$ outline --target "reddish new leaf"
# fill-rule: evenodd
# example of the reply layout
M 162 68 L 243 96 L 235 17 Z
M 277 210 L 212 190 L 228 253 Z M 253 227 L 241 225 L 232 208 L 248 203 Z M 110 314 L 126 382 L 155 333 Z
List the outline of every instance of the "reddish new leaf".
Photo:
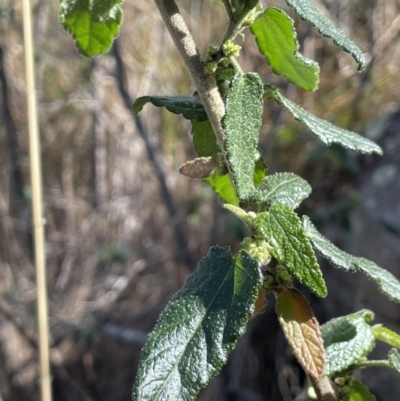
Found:
M 306 373 L 318 381 L 323 376 L 325 365 L 324 347 L 319 325 L 307 300 L 300 292 L 294 289 L 286 289 L 277 296 L 276 311 L 282 328 L 287 339 L 293 350 L 294 354 Z

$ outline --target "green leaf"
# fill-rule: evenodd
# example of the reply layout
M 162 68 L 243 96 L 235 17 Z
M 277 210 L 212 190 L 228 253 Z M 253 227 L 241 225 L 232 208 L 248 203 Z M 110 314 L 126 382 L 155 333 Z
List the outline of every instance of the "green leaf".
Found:
M 133 390 L 133 401 L 185 401 L 194 400 L 199 392 L 226 362 L 228 355 L 235 345 L 239 337 L 244 334 L 248 320 L 254 310 L 254 304 L 258 295 L 258 288 L 261 283 L 261 273 L 257 262 L 243 250 L 233 259 L 228 248 L 212 247 L 205 258 L 199 262 L 197 270 L 189 277 L 179 292 L 175 295 L 162 314 L 142 351 L 141 360 L 137 377 Z
M 324 347 L 319 325 L 307 300 L 299 291 L 292 289 L 286 289 L 277 296 L 276 311 L 280 323 L 286 337 L 297 359 L 307 374 L 318 380 L 323 376 L 325 364 Z
M 212 172 L 212 174 L 208 177 L 202 180 L 210 186 L 214 190 L 224 203 L 231 204 L 235 206 L 239 206 L 239 201 L 237 197 L 235 188 L 232 183 L 230 177 L 228 173 L 222 175 L 217 169 Z
M 386 270 L 380 267 L 376 264 L 368 259 L 362 258 L 357 258 L 358 262 L 358 270 L 364 273 L 371 279 L 377 282 L 378 288 L 381 293 L 385 294 L 388 298 L 392 300 L 400 303 L 400 282 L 393 274 Z
M 255 35 L 258 47 L 261 54 L 266 56 L 266 60 L 273 70 L 275 74 L 282 75 L 295 85 L 306 91 L 313 91 L 318 87 L 319 75 L 319 67 L 317 63 L 311 60 L 305 58 L 298 52 L 299 46 L 293 20 L 282 10 L 271 7 L 265 10 L 253 23 L 250 28 L 251 32 Z
M 236 194 L 235 188 L 231 181 L 230 177 L 228 173 L 221 172 L 220 168 L 217 168 L 206 178 L 203 181 L 212 187 L 213 191 L 214 190 L 224 203 L 230 204 L 235 206 L 239 206 L 239 200 Z M 254 178 L 253 180 L 256 187 L 260 184 L 261 180 L 265 177 L 267 171 L 265 166 L 261 158 L 255 164 Z
M 385 327 L 379 326 L 377 327 L 373 327 L 373 333 L 376 339 L 386 343 L 392 346 L 400 349 L 400 335 Z
M 324 341 L 326 361 L 325 374 L 330 376 L 347 368 L 359 359 L 367 355 L 373 348 L 375 344 L 375 339 L 373 335 L 371 327 L 366 323 L 374 318 L 373 311 L 363 310 L 353 314 L 333 319 L 321 326 L 321 330 Z
M 301 282 L 317 295 L 323 297 L 327 295 L 327 289 L 313 250 L 307 238 L 304 233 L 300 220 L 290 207 L 285 205 L 275 204 L 266 212 L 260 213 L 255 220 L 255 226 L 259 234 L 274 248 L 278 261 L 288 268 L 297 278 Z
M 119 33 L 123 18 L 123 13 L 120 5 L 123 0 L 61 0 L 60 5 L 60 20 L 66 30 L 71 33 L 75 40 L 79 51 L 86 56 L 91 57 L 108 51 L 110 48 L 115 38 Z
M 278 173 L 273 175 L 268 176 L 263 179 L 258 189 L 260 199 L 265 206 L 269 207 L 275 204 L 282 204 L 288 206 L 293 209 L 298 207 L 303 200 L 308 197 L 311 192 L 311 188 L 307 182 L 295 174 L 291 173 Z
M 263 108 L 263 86 L 260 77 L 254 73 L 249 73 L 245 74 L 237 73 L 231 82 L 226 101 L 226 113 L 223 118 L 222 123 L 226 136 L 224 145 L 226 150 L 227 158 L 237 190 L 237 195 L 240 200 L 249 200 L 254 190 L 254 182 L 255 162 L 258 157 L 257 145 Z
M 317 231 L 308 217 L 303 216 L 303 224 L 306 235 L 311 241 L 315 248 L 320 252 L 322 256 L 329 260 L 334 266 L 350 272 L 362 272 L 372 279 L 376 281 L 378 286 L 379 291 L 392 300 L 400 303 L 400 282 L 393 274 L 377 265 L 373 262 L 364 258 L 353 256 L 339 249 Z
M 286 3 L 293 8 L 297 15 L 304 20 L 317 29 L 320 34 L 321 34 L 334 40 L 332 41 L 343 50 L 351 54 L 359 65 L 359 71 L 365 70 L 366 62 L 364 54 L 358 46 L 354 42 L 347 38 L 344 32 L 338 28 L 327 18 L 308 0 L 286 0 Z
M 283 96 L 274 88 L 268 88 L 268 93 L 271 94 L 274 99 L 297 120 L 305 124 L 309 130 L 321 140 L 324 144 L 329 146 L 330 144 L 335 143 L 351 150 L 369 154 L 374 153 L 382 154 L 382 150 L 378 145 L 366 138 L 365 138 L 358 134 L 338 127 L 325 120 L 319 118 L 313 115 L 298 105 Z
M 195 150 L 200 157 L 207 157 L 209 156 L 214 157 L 221 152 L 216 142 L 216 137 L 209 121 L 198 121 L 192 120 L 192 128 L 193 142 Z
M 306 235 L 310 240 L 315 249 L 325 258 L 329 260 L 332 264 L 334 266 L 350 272 L 354 272 L 357 271 L 358 267 L 356 263 L 355 257 L 343 251 L 338 248 L 322 235 L 319 233 L 308 216 L 302 216 L 304 230 Z
M 136 99 L 133 105 L 133 111 L 137 114 L 142 110 L 145 104 L 150 102 L 157 107 L 165 107 L 169 111 L 175 114 L 182 114 L 184 118 L 190 120 L 203 121 L 207 120 L 207 116 L 200 98 L 193 96 L 144 96 Z
M 340 401 L 377 401 L 374 395 L 370 393 L 369 389 L 360 382 L 352 377 L 348 376 L 343 379 L 347 382 L 341 387 L 341 396 Z
M 396 372 L 400 374 L 400 352 L 396 349 L 391 349 L 389 352 L 389 361 L 391 365 Z
M 255 165 L 255 169 L 253 181 L 256 188 L 259 187 L 262 181 L 266 175 L 268 170 L 266 165 L 265 165 L 263 160 L 261 157 L 256 161 Z

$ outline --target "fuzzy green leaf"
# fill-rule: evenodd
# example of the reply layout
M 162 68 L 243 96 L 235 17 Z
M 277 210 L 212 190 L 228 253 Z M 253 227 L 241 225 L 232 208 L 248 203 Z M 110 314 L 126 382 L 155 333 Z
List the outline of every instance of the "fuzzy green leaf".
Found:
M 254 191 L 254 185 L 253 181 L 255 169 L 255 162 L 258 157 L 257 146 L 263 108 L 263 86 L 260 77 L 254 73 L 249 73 L 245 74 L 237 73 L 231 82 L 230 87 L 226 99 L 226 113 L 222 121 L 222 124 L 226 135 L 226 139 L 224 144 L 230 169 L 233 173 L 233 177 L 237 190 L 237 195 L 240 200 L 248 200 L 252 195 Z
M 355 272 L 358 268 L 355 257 L 343 251 L 338 248 L 333 244 L 329 240 L 319 233 L 311 221 L 308 216 L 303 216 L 303 225 L 306 235 L 309 239 L 314 247 L 322 256 L 330 261 L 334 266 L 350 272 Z
M 260 199 L 265 206 L 269 207 L 275 204 L 283 204 L 288 206 L 293 209 L 298 207 L 303 200 L 308 197 L 311 192 L 311 188 L 307 182 L 300 177 L 292 173 L 278 173 L 273 175 L 268 176 L 263 179 L 258 189 Z
M 207 115 L 200 98 L 193 96 L 144 96 L 136 99 L 133 105 L 133 111 L 137 114 L 142 110 L 145 104 L 150 102 L 157 107 L 165 107 L 169 111 L 175 114 L 182 114 L 184 118 L 190 120 L 203 121 L 207 120 Z
M 321 326 L 321 330 L 324 341 L 326 361 L 325 374 L 329 376 L 333 374 L 341 371 L 347 368 L 352 364 L 369 353 L 373 348 L 375 344 L 375 339 L 373 335 L 371 327 L 366 323 L 374 319 L 374 314 L 368 310 L 363 310 L 353 314 L 333 319 Z
M 235 345 L 239 337 L 244 334 L 247 322 L 253 311 L 258 294 L 258 288 L 261 282 L 261 273 L 258 266 L 258 262 L 242 251 L 233 259 L 228 248 L 212 247 L 205 258 L 199 262 L 197 270 L 189 277 L 179 292 L 175 295 L 162 314 L 142 351 L 141 362 L 133 392 L 133 401 L 185 401 L 194 400 L 197 394 L 220 369 L 226 361 L 229 353 Z
M 209 121 L 198 121 L 192 120 L 192 128 L 193 142 L 195 150 L 200 157 L 209 157 L 207 156 L 215 157 L 220 151 L 220 150 L 216 142 L 216 138 L 213 130 Z
M 400 282 L 393 274 L 386 270 L 380 267 L 376 264 L 368 259 L 362 258 L 357 258 L 358 266 L 358 270 L 364 273 L 371 279 L 377 282 L 378 287 L 379 291 L 385 295 L 392 300 L 400 303 Z
M 279 204 L 275 204 L 266 212 L 260 213 L 255 220 L 255 226 L 259 234 L 273 247 L 279 261 L 291 271 L 298 279 L 301 282 L 317 295 L 323 297 L 327 295 L 327 289 L 313 250 L 307 238 L 304 233 L 301 222 L 296 213 L 288 206 Z
M 329 146 L 333 143 L 339 144 L 345 148 L 367 154 L 375 153 L 382 154 L 382 150 L 378 145 L 356 133 L 338 127 L 325 120 L 319 118 L 313 115 L 295 103 L 281 95 L 277 89 L 268 87 L 267 90 L 277 102 L 297 120 L 305 124 L 309 130 L 321 140 L 324 144 Z
M 396 349 L 391 349 L 389 352 L 389 361 L 394 370 L 399 374 L 400 374 L 400 352 Z
M 350 272 L 355 272 L 359 271 L 364 273 L 371 279 L 377 282 L 378 288 L 382 293 L 392 300 L 400 303 L 400 282 L 393 274 L 377 265 L 373 262 L 364 258 L 353 256 L 339 249 L 318 232 L 308 217 L 303 216 L 303 225 L 306 235 L 311 241 L 315 248 L 320 252 L 322 256 L 329 260 L 334 266 Z
M 266 56 L 266 60 L 273 70 L 275 74 L 282 75 L 292 83 L 306 91 L 313 91 L 318 87 L 319 75 L 319 67 L 317 63 L 311 60 L 305 58 L 298 52 L 299 46 L 293 20 L 282 10 L 272 7 L 268 7 L 253 23 L 250 28 L 251 32 L 255 35 L 258 47 L 261 54 Z
M 123 12 L 119 5 L 124 0 L 61 0 L 60 5 L 60 20 L 66 30 L 71 33 L 75 40 L 79 51 L 84 55 L 90 57 L 98 55 L 109 50 L 115 38 L 119 33 L 123 18 Z
M 331 38 L 335 44 L 345 51 L 351 54 L 359 65 L 359 71 L 365 70 L 366 62 L 364 54 L 358 46 L 354 42 L 347 38 L 344 32 L 338 28 L 315 7 L 310 0 L 286 0 L 286 3 L 293 8 L 296 13 L 299 17 L 307 22 L 318 30 L 318 32 L 324 36 Z
M 379 326 L 377 327 L 373 327 L 373 333 L 376 339 L 386 343 L 392 346 L 400 349 L 400 335 L 385 327 Z

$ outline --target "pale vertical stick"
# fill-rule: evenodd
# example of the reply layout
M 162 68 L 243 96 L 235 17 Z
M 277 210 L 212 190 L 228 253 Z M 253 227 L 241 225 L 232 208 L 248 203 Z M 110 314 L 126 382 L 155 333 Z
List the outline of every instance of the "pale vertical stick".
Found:
M 46 265 L 44 245 L 44 221 L 42 213 L 42 187 L 41 172 L 40 141 L 38 125 L 35 84 L 35 75 L 34 56 L 32 36 L 31 5 L 29 0 L 23 0 L 23 18 L 25 53 L 27 104 L 28 112 L 29 148 L 32 194 L 33 225 L 34 235 L 35 260 L 37 292 L 39 361 L 40 371 L 40 385 L 41 401 L 52 401 L 49 350 L 48 304 L 47 296 L 46 277 Z

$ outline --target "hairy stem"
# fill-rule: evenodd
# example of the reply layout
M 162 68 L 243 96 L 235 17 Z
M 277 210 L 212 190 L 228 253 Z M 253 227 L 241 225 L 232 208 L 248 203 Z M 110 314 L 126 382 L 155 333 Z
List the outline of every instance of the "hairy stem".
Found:
M 346 372 L 350 372 L 357 369 L 360 369 L 368 367 L 385 367 L 392 368 L 392 366 L 388 360 L 368 360 L 366 361 L 358 362 L 351 365 L 349 367 L 346 371 Z
M 225 7 L 229 20 L 229 21 L 233 21 L 234 20 L 234 16 L 229 0 L 223 0 L 223 3 Z
M 228 0 L 223 0 L 229 18 L 229 22 L 228 27 L 223 40 L 222 44 L 229 40 L 234 40 L 237 35 L 243 30 L 243 24 L 246 19 L 251 11 L 256 7 L 259 2 L 258 0 L 254 0 L 244 5 L 243 9 L 241 10 L 239 14 L 235 15 L 232 11 Z
M 221 120 L 225 113 L 225 107 L 217 86 L 214 75 L 209 75 L 205 74 L 202 60 L 193 38 L 174 0 L 154 0 L 164 22 L 174 42 L 176 47 L 184 61 L 198 92 L 208 116 L 210 122 L 216 136 L 218 146 L 223 152 L 225 135 L 221 124 Z
M 319 380 L 313 379 L 315 378 L 310 377 L 311 382 L 317 395 L 318 399 L 318 401 L 338 401 L 338 399 L 329 378 L 325 377 L 324 377 Z

